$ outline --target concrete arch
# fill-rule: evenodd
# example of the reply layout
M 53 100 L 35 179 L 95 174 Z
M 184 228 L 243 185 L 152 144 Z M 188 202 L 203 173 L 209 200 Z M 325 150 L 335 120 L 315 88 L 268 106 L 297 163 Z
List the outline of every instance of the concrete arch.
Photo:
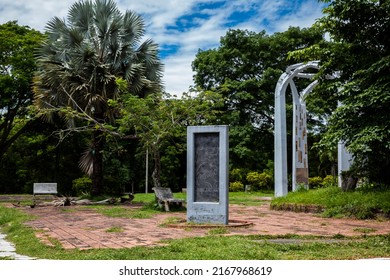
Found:
M 319 61 L 312 61 L 307 63 L 300 63 L 289 66 L 286 70 L 280 77 L 277 83 L 275 90 L 274 144 L 275 184 L 275 197 L 286 196 L 288 192 L 287 159 L 287 144 L 286 121 L 286 103 L 285 99 L 287 87 L 290 87 L 293 99 L 293 146 L 292 164 L 293 168 L 292 175 L 292 188 L 294 192 L 300 183 L 308 187 L 308 155 L 307 132 L 307 126 L 306 122 L 307 118 L 306 103 L 305 99 L 319 82 L 315 80 L 309 84 L 306 88 L 299 92 L 294 82 L 294 78 L 299 78 L 312 79 L 316 74 L 304 72 L 310 69 L 320 70 Z M 339 154 L 341 149 L 345 155 L 345 150 L 344 146 L 339 144 Z M 349 169 L 349 166 L 343 166 L 343 170 Z M 330 80 L 337 76 L 328 76 Z M 339 162 L 346 162 L 339 158 Z M 339 172 L 340 172 L 340 165 L 339 163 Z

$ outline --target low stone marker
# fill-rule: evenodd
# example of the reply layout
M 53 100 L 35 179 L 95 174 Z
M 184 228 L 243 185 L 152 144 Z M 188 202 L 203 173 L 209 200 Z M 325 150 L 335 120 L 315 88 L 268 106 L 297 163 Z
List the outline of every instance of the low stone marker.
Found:
M 187 221 L 198 223 L 228 224 L 228 169 L 229 155 L 228 132 L 228 126 L 189 126 L 187 129 Z

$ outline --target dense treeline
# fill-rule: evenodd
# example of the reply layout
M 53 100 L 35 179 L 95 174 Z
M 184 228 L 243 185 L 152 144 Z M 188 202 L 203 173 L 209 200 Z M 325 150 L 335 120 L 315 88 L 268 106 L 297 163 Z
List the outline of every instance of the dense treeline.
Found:
M 262 188 L 272 188 L 273 164 L 273 115 L 275 83 L 289 64 L 320 59 L 322 67 L 318 74 L 320 84 L 308 99 L 309 117 L 309 167 L 311 177 L 334 175 L 337 162 L 337 141 L 343 140 L 356 159 L 351 176 L 368 179 L 370 183 L 390 184 L 388 171 L 390 167 L 389 70 L 390 1 L 359 1 L 358 5 L 352 1 L 330 0 L 323 17 L 311 28 L 290 27 L 287 31 L 271 34 L 241 30 L 230 30 L 221 38 L 219 48 L 199 51 L 193 61 L 195 87 L 178 100 L 162 92 L 161 81 L 162 65 L 158 56 L 158 47 L 151 39 L 140 44 L 125 44 L 133 40 L 138 43 L 144 28 L 143 20 L 134 13 L 124 16 L 114 7 L 106 10 L 110 13 L 106 18 L 116 18 L 110 29 L 118 31 L 99 36 L 88 36 L 100 31 L 105 22 L 91 21 L 94 5 L 88 6 L 92 13 L 86 13 L 81 3 L 75 3 L 69 10 L 69 23 L 56 18 L 49 22 L 48 33 L 44 34 L 11 21 L 0 26 L 0 193 L 31 193 L 33 182 L 57 182 L 61 194 L 78 194 L 91 191 L 96 195 L 104 193 L 140 192 L 145 190 L 145 168 L 147 155 L 149 160 L 149 187 L 156 185 L 168 186 L 177 192 L 186 185 L 186 125 L 228 124 L 230 128 L 230 165 L 232 186 L 240 190 L 247 182 Z M 341 78 L 329 81 L 321 77 L 336 70 Z M 111 1 L 101 1 L 99 5 L 116 5 Z M 291 118 L 292 108 L 288 105 L 288 117 Z M 308 81 L 299 81 L 297 86 L 303 86 Z M 100 45 L 101 49 L 93 49 L 91 45 Z M 338 100 L 344 105 L 336 109 Z M 117 35 L 127 29 L 127 35 Z M 287 132 L 291 133 L 291 120 Z M 326 39 L 325 34 L 329 34 L 331 39 Z

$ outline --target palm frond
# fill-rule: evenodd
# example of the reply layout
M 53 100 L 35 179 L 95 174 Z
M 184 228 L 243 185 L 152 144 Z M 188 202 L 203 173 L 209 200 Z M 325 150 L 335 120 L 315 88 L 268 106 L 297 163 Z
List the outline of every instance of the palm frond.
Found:
M 131 47 L 133 47 L 137 45 L 140 41 L 145 32 L 145 25 L 143 19 L 137 14 L 132 11 L 126 11 L 126 12 L 123 18 L 123 41 L 126 42 L 131 43 Z
M 36 103 L 43 107 L 50 104 L 55 107 L 68 106 L 81 113 L 89 114 L 91 118 L 112 115 L 106 112 L 108 99 L 115 99 L 119 98 L 116 82 L 117 77 L 127 80 L 129 90 L 136 94 L 142 95 L 146 92 L 154 92 L 160 89 L 163 66 L 158 56 L 158 45 L 151 40 L 140 43 L 145 31 L 145 26 L 141 17 L 132 11 L 127 11 L 122 15 L 113 0 L 101 0 L 75 2 L 70 9 L 67 18 L 68 22 L 57 17 L 53 18 L 47 25 L 48 40 L 43 44 L 37 55 L 39 67 L 38 78 L 34 83 L 34 87 Z
M 83 172 L 90 177 L 92 176 L 93 172 L 93 157 L 94 151 L 92 147 L 90 145 L 82 154 L 79 163 L 79 167 L 82 171 Z
M 52 41 L 56 41 L 60 38 L 62 34 L 66 33 L 68 29 L 66 24 L 65 20 L 63 20 L 58 17 L 54 17 L 48 22 L 45 29 L 49 35 L 49 40 Z
M 93 5 L 91 1 L 82 1 L 78 2 L 75 2 L 71 7 L 68 14 L 68 20 L 70 24 L 71 25 L 75 26 L 80 32 L 84 33 L 84 34 L 88 32 L 91 25 L 93 21 L 94 13 L 93 9 Z

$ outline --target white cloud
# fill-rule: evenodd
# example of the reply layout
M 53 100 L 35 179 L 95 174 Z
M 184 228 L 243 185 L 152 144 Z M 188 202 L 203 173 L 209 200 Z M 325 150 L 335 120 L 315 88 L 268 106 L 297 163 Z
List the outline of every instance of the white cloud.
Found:
M 282 17 L 278 23 L 273 25 L 274 31 L 278 31 L 278 32 L 287 30 L 290 26 L 309 27 L 314 23 L 316 19 L 322 17 L 322 6 L 314 1 L 307 1 L 303 2 L 301 6 L 297 7 L 294 13 L 289 13 Z
M 117 0 L 118 6 L 121 11 L 132 10 L 142 15 L 147 27 L 147 35 L 159 44 L 161 51 L 165 53 L 163 60 L 165 67 L 165 74 L 164 79 L 166 91 L 176 95 L 187 91 L 192 83 L 192 75 L 191 64 L 194 59 L 198 49 L 207 49 L 217 47 L 221 36 L 224 36 L 229 28 L 235 28 L 246 29 L 259 32 L 264 29 L 269 33 L 286 30 L 290 26 L 307 27 L 314 23 L 315 19 L 321 17 L 321 4 L 316 0 L 257 0 L 235 1 L 209 0 L 145 0 L 141 1 L 125 0 Z M 1 0 L 0 13 L 1 24 L 11 20 L 18 20 L 19 24 L 29 26 L 35 29 L 43 31 L 47 22 L 54 16 L 66 17 L 69 7 L 76 1 L 72 0 L 54 0 Z M 230 17 L 235 13 L 252 11 L 251 17 L 233 21 Z M 194 14 L 199 16 L 195 18 L 190 16 Z M 184 30 L 178 26 L 185 26 Z
M 187 55 L 180 55 L 168 57 L 165 61 L 165 75 L 164 82 L 167 92 L 173 94 L 180 96 L 183 92 L 188 92 L 189 86 L 193 84 L 192 79 L 193 73 L 191 70 L 191 64 L 194 57 L 192 54 Z
M 17 20 L 20 25 L 27 25 L 33 28 L 38 30 L 43 31 L 46 24 L 51 18 L 55 16 L 62 17 L 66 17 L 69 7 L 76 1 L 70 0 L 65 0 L 61 1 L 49 0 L 28 1 L 24 0 L 1 0 L 0 15 L 1 23 L 4 23 L 8 21 Z

